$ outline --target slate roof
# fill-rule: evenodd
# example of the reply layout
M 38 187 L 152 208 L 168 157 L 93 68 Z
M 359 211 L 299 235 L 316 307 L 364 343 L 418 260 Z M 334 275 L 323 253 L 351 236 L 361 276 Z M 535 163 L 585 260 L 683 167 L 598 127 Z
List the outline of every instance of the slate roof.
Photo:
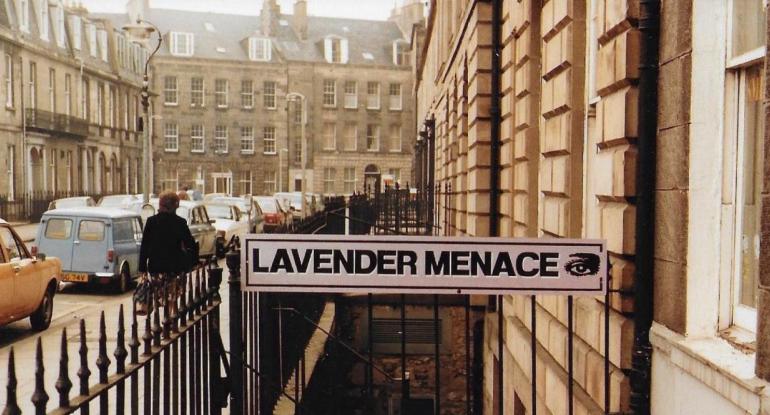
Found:
M 308 35 L 306 40 L 300 40 L 290 25 L 292 15 L 281 15 L 273 40 L 273 62 L 279 56 L 289 61 L 324 62 L 323 39 L 329 35 L 335 35 L 348 39 L 349 51 L 349 64 L 358 65 L 382 65 L 393 66 L 392 52 L 393 42 L 397 40 L 404 40 L 402 33 L 395 22 L 308 16 Z M 205 59 L 248 60 L 247 37 L 254 35 L 261 36 L 261 18 L 257 15 L 238 15 L 152 8 L 147 14 L 147 19 L 155 24 L 164 33 L 164 40 L 168 39 L 168 32 L 188 32 L 194 34 L 194 58 Z M 129 22 L 126 14 L 92 14 L 112 21 L 117 28 Z M 170 56 L 169 43 L 167 41 L 158 53 L 163 56 Z M 210 23 L 214 30 L 210 31 L 206 28 L 205 23 Z M 373 59 L 365 59 L 363 53 L 371 54 Z M 224 52 L 216 50 L 224 47 Z

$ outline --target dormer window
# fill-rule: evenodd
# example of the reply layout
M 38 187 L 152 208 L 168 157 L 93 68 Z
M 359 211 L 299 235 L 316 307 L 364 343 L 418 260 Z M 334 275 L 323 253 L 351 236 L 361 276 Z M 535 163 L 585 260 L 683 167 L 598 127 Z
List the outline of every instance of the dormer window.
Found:
M 326 61 L 330 63 L 341 63 L 343 64 L 348 63 L 348 40 L 344 38 L 336 36 L 327 36 L 324 41 L 324 52 Z
M 192 33 L 178 32 L 171 32 L 170 36 L 171 40 L 170 49 L 172 55 L 177 56 L 192 56 L 194 52 L 194 38 Z
M 70 24 L 72 39 L 73 46 L 75 50 L 81 50 L 82 37 L 82 33 L 81 18 L 78 16 L 70 16 Z M 62 33 L 62 38 L 64 35 Z
M 100 56 L 103 61 L 108 62 L 108 45 L 107 32 L 104 30 L 99 30 L 98 33 L 99 38 L 99 42 Z
M 97 51 L 96 34 L 97 30 L 95 25 L 91 24 L 87 24 L 87 29 L 90 55 L 93 57 L 97 57 Z
M 393 43 L 393 61 L 394 65 L 399 66 L 404 66 L 409 64 L 409 43 L 403 40 L 398 40 Z
M 251 37 L 249 40 L 249 59 L 253 61 L 271 61 L 271 41 L 269 38 L 265 38 Z
M 55 15 L 56 23 L 55 27 L 56 32 L 55 36 L 56 36 L 57 45 L 61 48 L 65 48 L 65 35 L 66 37 L 65 28 L 65 22 L 64 9 L 62 5 L 55 7 Z
M 29 0 L 20 0 L 19 5 L 20 10 L 19 11 L 19 25 L 20 29 L 24 32 L 29 33 L 30 29 L 29 10 Z
M 45 40 L 49 40 L 49 19 L 48 0 L 40 0 L 38 3 L 40 10 L 40 35 L 41 39 Z

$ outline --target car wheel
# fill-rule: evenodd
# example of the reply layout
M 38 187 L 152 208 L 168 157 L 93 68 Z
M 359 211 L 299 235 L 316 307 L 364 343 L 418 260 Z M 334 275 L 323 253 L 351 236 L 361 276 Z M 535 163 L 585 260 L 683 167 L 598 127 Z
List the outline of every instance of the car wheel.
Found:
M 131 286 L 131 276 L 129 268 L 125 266 L 121 268 L 121 272 L 116 283 L 117 287 L 116 287 L 119 293 L 124 293 L 130 290 Z
M 33 330 L 42 331 L 49 327 L 52 319 L 53 306 L 54 288 L 48 288 L 37 310 L 30 316 L 30 320 Z

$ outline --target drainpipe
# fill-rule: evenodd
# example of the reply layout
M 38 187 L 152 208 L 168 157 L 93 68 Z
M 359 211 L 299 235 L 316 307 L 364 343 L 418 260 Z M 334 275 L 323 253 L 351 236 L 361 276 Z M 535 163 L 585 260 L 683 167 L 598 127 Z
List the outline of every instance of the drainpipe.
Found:
M 502 0 L 492 0 L 492 38 L 491 75 L 491 91 L 490 116 L 491 120 L 490 131 L 491 136 L 490 151 L 490 207 L 489 236 L 499 236 L 499 219 L 500 153 L 501 118 L 501 56 Z
M 636 211 L 636 229 L 634 295 L 635 307 L 634 318 L 635 324 L 634 343 L 632 359 L 630 406 L 633 413 L 645 415 L 650 413 L 650 397 L 652 348 L 649 339 L 649 333 L 653 318 L 654 242 L 657 123 L 658 98 L 657 93 L 660 0 L 641 0 L 639 27 L 641 34 L 640 52 L 639 105 L 638 129 L 639 133 L 636 181 L 637 194 Z

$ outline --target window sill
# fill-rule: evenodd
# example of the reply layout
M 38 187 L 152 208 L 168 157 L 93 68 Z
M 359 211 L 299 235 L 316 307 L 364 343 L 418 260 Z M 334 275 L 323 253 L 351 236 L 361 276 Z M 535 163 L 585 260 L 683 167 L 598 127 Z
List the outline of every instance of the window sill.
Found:
M 191 153 L 196 154 L 204 154 L 205 152 L 205 150 L 191 150 Z
M 276 111 L 277 109 L 277 107 L 266 107 L 263 109 L 270 111 Z
M 650 340 L 655 349 L 653 355 L 667 362 L 659 361 L 658 366 L 670 365 L 690 376 L 716 393 L 748 413 L 758 413 L 766 390 L 770 384 L 754 375 L 756 356 L 754 352 L 734 346 L 731 342 L 717 336 L 709 337 L 689 338 L 674 332 L 655 322 L 650 332 Z M 675 380 L 670 380 L 675 384 Z
M 403 110 L 403 108 L 389 108 L 389 111 L 394 112 L 402 112 Z
M 402 150 L 398 149 L 399 150 L 392 150 L 394 149 L 388 151 L 391 153 L 402 153 Z
M 163 103 L 164 107 L 177 107 L 179 106 L 178 103 Z
M 252 150 L 242 150 L 240 153 L 243 155 L 252 155 L 256 153 Z
M 365 108 L 370 111 L 379 111 L 382 109 L 379 107 L 374 108 L 370 107 Z
M 273 156 L 277 154 L 276 152 L 263 152 L 263 155 L 268 155 Z
M 164 149 L 164 152 L 169 153 L 179 153 L 179 150 L 177 149 Z
M 358 106 L 345 106 L 344 109 L 349 110 L 358 110 Z

